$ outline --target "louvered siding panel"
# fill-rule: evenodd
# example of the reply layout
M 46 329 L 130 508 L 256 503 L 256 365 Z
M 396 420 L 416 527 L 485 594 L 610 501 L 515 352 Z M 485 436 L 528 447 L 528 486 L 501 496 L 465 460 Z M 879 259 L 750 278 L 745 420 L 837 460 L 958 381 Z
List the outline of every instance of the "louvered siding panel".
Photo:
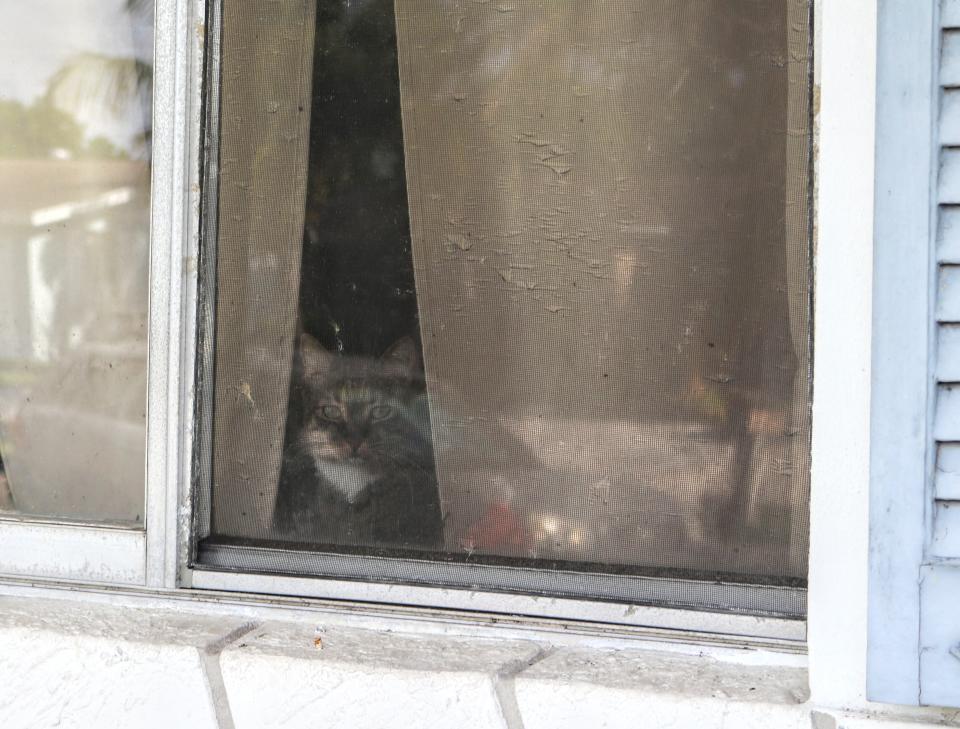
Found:
M 960 89 L 946 89 L 943 94 L 941 104 L 939 126 L 939 141 L 941 145 L 955 146 L 960 144 Z
M 938 285 L 936 314 L 938 322 L 945 323 L 960 323 L 960 265 L 954 265 L 940 264 L 938 274 Z
M 942 382 L 960 382 L 960 324 L 945 323 L 938 326 L 938 355 L 936 363 L 937 381 Z
M 935 367 L 937 390 L 934 435 L 936 441 L 934 481 L 932 492 L 932 525 L 926 562 L 921 571 L 920 688 L 921 704 L 960 707 L 960 534 L 960 0 L 942 0 L 940 18 L 942 30 L 939 73 L 940 101 L 938 124 L 939 169 L 937 179 L 937 288 L 936 295 L 937 345 Z
M 960 148 L 943 148 L 940 155 L 940 173 L 938 187 L 938 201 L 942 204 L 960 204 Z
M 930 541 L 931 555 L 936 558 L 960 560 L 960 509 L 957 501 L 960 489 L 960 145 L 960 15 L 960 0 L 943 0 L 941 7 L 940 104 L 938 122 L 939 166 L 937 180 L 938 220 L 937 258 L 938 262 L 936 304 L 937 333 L 936 378 L 938 382 L 934 423 L 934 437 L 937 442 L 932 535 Z
M 960 441 L 960 385 L 950 384 L 939 384 L 936 401 L 936 414 L 934 428 L 934 438 L 939 442 L 951 442 Z
M 955 87 L 960 86 L 960 27 L 944 27 L 942 38 L 941 61 L 939 72 L 941 87 Z M 947 19 L 942 16 L 942 20 Z
M 937 499 L 934 515 L 934 528 L 931 546 L 931 555 L 936 558 L 953 559 L 960 551 L 960 502 L 952 500 Z M 958 642 L 960 642 L 960 603 L 957 607 L 958 619 Z
M 921 652 L 921 703 L 934 706 L 957 706 L 960 692 L 960 632 L 957 600 L 960 595 L 960 569 L 947 565 L 938 564 L 924 567 L 921 572 L 921 623 L 922 627 Z
M 943 206 L 940 210 L 938 223 L 937 244 L 937 252 L 938 260 L 942 263 L 960 264 L 960 206 Z M 960 125 L 953 128 L 960 134 Z
M 939 443 L 937 451 L 937 455 L 935 479 L 935 497 L 942 500 L 960 500 L 960 443 Z
M 960 28 L 960 0 L 944 0 L 941 4 L 941 26 L 946 29 L 953 29 Z

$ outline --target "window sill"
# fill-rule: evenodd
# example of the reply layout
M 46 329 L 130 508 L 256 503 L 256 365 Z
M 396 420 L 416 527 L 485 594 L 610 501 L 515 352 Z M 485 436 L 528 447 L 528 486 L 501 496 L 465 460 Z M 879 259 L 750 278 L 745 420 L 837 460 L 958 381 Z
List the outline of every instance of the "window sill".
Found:
M 236 606 L 203 615 L 201 604 L 169 601 L 167 606 L 138 606 L 20 596 L 0 598 L 0 711 L 9 726 L 43 726 L 68 718 L 73 726 L 166 726 L 219 727 L 314 726 L 322 716 L 324 726 L 363 727 L 395 726 L 400 716 L 405 727 L 538 727 L 581 726 L 633 727 L 641 715 L 648 726 L 810 727 L 812 706 L 807 702 L 807 673 L 801 656 L 762 649 L 736 649 L 676 644 L 587 639 L 565 640 L 546 632 L 505 631 L 502 637 L 471 635 L 452 626 L 383 620 L 379 629 L 359 628 L 345 615 L 277 610 L 262 620 L 264 613 Z M 831 715 L 815 712 L 825 727 L 873 725 L 869 719 L 830 725 Z
M 388 627 L 378 630 L 356 628 L 322 615 L 323 622 L 251 620 L 239 610 L 229 618 L 161 608 L 133 609 L 108 605 L 23 597 L 0 597 L 0 684 L 5 685 L 0 712 L 11 726 L 43 726 L 65 716 L 77 726 L 164 726 L 223 727 L 229 715 L 235 727 L 314 726 L 321 716 L 326 727 L 394 726 L 399 716 L 406 727 L 557 727 L 580 715 L 584 726 L 631 726 L 639 715 L 657 718 L 649 725 L 722 726 L 725 717 L 738 716 L 740 725 L 808 727 L 805 669 L 796 665 L 770 665 L 771 652 L 744 650 L 737 663 L 675 652 L 556 644 L 546 633 L 525 639 L 482 637 Z M 800 663 L 796 656 L 782 655 L 788 663 Z

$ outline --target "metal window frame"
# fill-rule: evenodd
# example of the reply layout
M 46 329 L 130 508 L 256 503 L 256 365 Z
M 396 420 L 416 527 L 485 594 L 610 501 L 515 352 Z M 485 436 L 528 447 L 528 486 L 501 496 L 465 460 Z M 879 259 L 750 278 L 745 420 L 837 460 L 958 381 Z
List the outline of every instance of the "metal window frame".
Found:
M 196 356 L 200 229 L 202 101 L 207 14 L 206 0 L 158 0 L 156 5 L 154 91 L 153 178 L 147 431 L 147 504 L 146 587 L 171 590 L 182 586 L 190 535 L 191 494 L 190 490 L 193 446 L 194 364 Z
M 146 578 L 145 556 L 147 536 L 143 529 L 138 529 L 28 518 L 4 517 L 0 522 L 0 577 L 24 577 L 54 580 L 133 586 L 144 586 Z
M 164 534 L 167 528 L 164 473 L 168 468 L 167 445 L 169 414 L 165 409 L 176 404 L 166 396 L 166 387 L 179 370 L 162 359 L 175 332 L 166 322 L 180 295 L 179 279 L 169 275 L 182 227 L 176 226 L 177 194 L 173 188 L 183 178 L 183 168 L 170 153 L 188 133 L 170 121 L 183 114 L 177 96 L 183 96 L 181 80 L 185 80 L 185 45 L 199 34 L 188 35 L 186 21 L 190 14 L 186 3 L 179 0 L 156 0 L 154 24 L 154 86 L 153 90 L 154 154 L 151 164 L 151 196 L 149 262 L 147 426 L 146 468 L 144 481 L 145 517 L 143 526 L 136 528 L 14 515 L 0 516 L 0 580 L 22 578 L 131 587 L 164 585 Z

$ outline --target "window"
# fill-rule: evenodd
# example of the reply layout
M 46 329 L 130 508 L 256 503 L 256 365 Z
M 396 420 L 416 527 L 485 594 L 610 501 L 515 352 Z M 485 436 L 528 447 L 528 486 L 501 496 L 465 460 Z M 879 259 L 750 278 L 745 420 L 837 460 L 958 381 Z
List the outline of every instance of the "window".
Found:
M 0 122 L 3 260 L 0 266 L 3 322 L 0 328 L 4 396 L 0 410 L 0 448 L 7 487 L 7 510 L 24 515 L 143 525 L 143 491 L 145 383 L 149 207 L 150 68 L 152 49 L 152 16 L 140 4 L 115 2 L 52 12 L 48 2 L 5 11 L 4 25 L 29 29 L 13 39 L 21 62 L 6 72 Z
M 0 575 L 55 587 L 62 579 L 202 598 L 204 589 L 339 598 L 803 639 L 807 541 L 807 475 L 813 480 L 810 616 L 811 685 L 821 704 L 856 705 L 867 667 L 872 699 L 955 704 L 957 564 L 948 526 L 958 508 L 951 458 L 955 446 L 953 308 L 943 305 L 955 272 L 955 3 L 884 4 L 877 36 L 871 3 L 817 3 L 817 82 L 811 92 L 809 3 L 653 3 L 531 7 L 517 3 L 158 2 L 110 0 L 0 10 L 17 58 L 0 72 Z M 395 442 L 393 481 L 428 461 L 417 519 L 360 531 L 353 516 L 333 525 L 276 509 L 279 487 L 320 481 L 289 476 L 298 437 L 325 432 L 354 414 L 327 410 L 327 425 L 307 424 L 307 365 L 319 359 L 355 373 L 383 372 L 412 405 L 387 412 L 363 400 L 362 418 L 380 423 L 403 413 L 406 437 Z M 817 121 L 817 407 L 808 451 L 810 106 Z M 326 467 L 326 485 L 369 508 L 376 480 L 366 464 Z M 921 280 L 936 268 L 944 288 L 935 295 Z M 869 491 L 871 590 L 865 589 Z
M 804 3 L 576 6 L 455 6 L 381 0 L 263 5 L 226 0 L 209 89 L 201 275 L 206 307 L 201 324 L 194 567 L 207 569 L 433 585 L 800 617 L 804 613 L 809 465 L 809 9 Z
M 17 571 L 21 555 L 37 571 L 57 576 L 109 577 L 118 581 L 136 580 L 141 567 L 145 512 L 144 487 L 148 279 L 153 14 L 149 2 L 115 0 L 69 4 L 43 2 L 5 7 L 0 13 L 3 27 L 20 29 L 4 41 L 17 60 L 0 71 L 0 515 L 4 520 L 3 569 Z M 111 544 L 126 553 L 115 559 L 102 553 Z M 72 555 L 55 555 L 65 541 L 74 544 Z

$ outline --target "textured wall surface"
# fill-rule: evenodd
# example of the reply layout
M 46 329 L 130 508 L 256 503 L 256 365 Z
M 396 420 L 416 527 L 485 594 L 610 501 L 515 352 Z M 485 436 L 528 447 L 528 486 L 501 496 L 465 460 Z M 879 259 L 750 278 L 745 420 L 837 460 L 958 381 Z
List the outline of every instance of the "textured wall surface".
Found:
M 551 644 L 549 633 L 530 633 L 531 639 L 504 636 L 501 640 L 425 631 L 412 622 L 404 632 L 340 626 L 339 621 L 289 622 L 87 603 L 0 597 L 0 721 L 5 729 L 56 727 L 175 727 L 230 729 L 279 727 L 543 729 L 565 727 L 685 727 L 704 729 L 724 727 L 855 729 L 907 726 L 894 718 L 842 714 L 809 705 L 806 670 L 797 666 L 797 658 L 763 651 L 735 650 L 716 658 L 665 644 L 647 649 L 613 650 L 572 643 Z M 950 716 L 937 717 L 937 725 L 950 724 Z

